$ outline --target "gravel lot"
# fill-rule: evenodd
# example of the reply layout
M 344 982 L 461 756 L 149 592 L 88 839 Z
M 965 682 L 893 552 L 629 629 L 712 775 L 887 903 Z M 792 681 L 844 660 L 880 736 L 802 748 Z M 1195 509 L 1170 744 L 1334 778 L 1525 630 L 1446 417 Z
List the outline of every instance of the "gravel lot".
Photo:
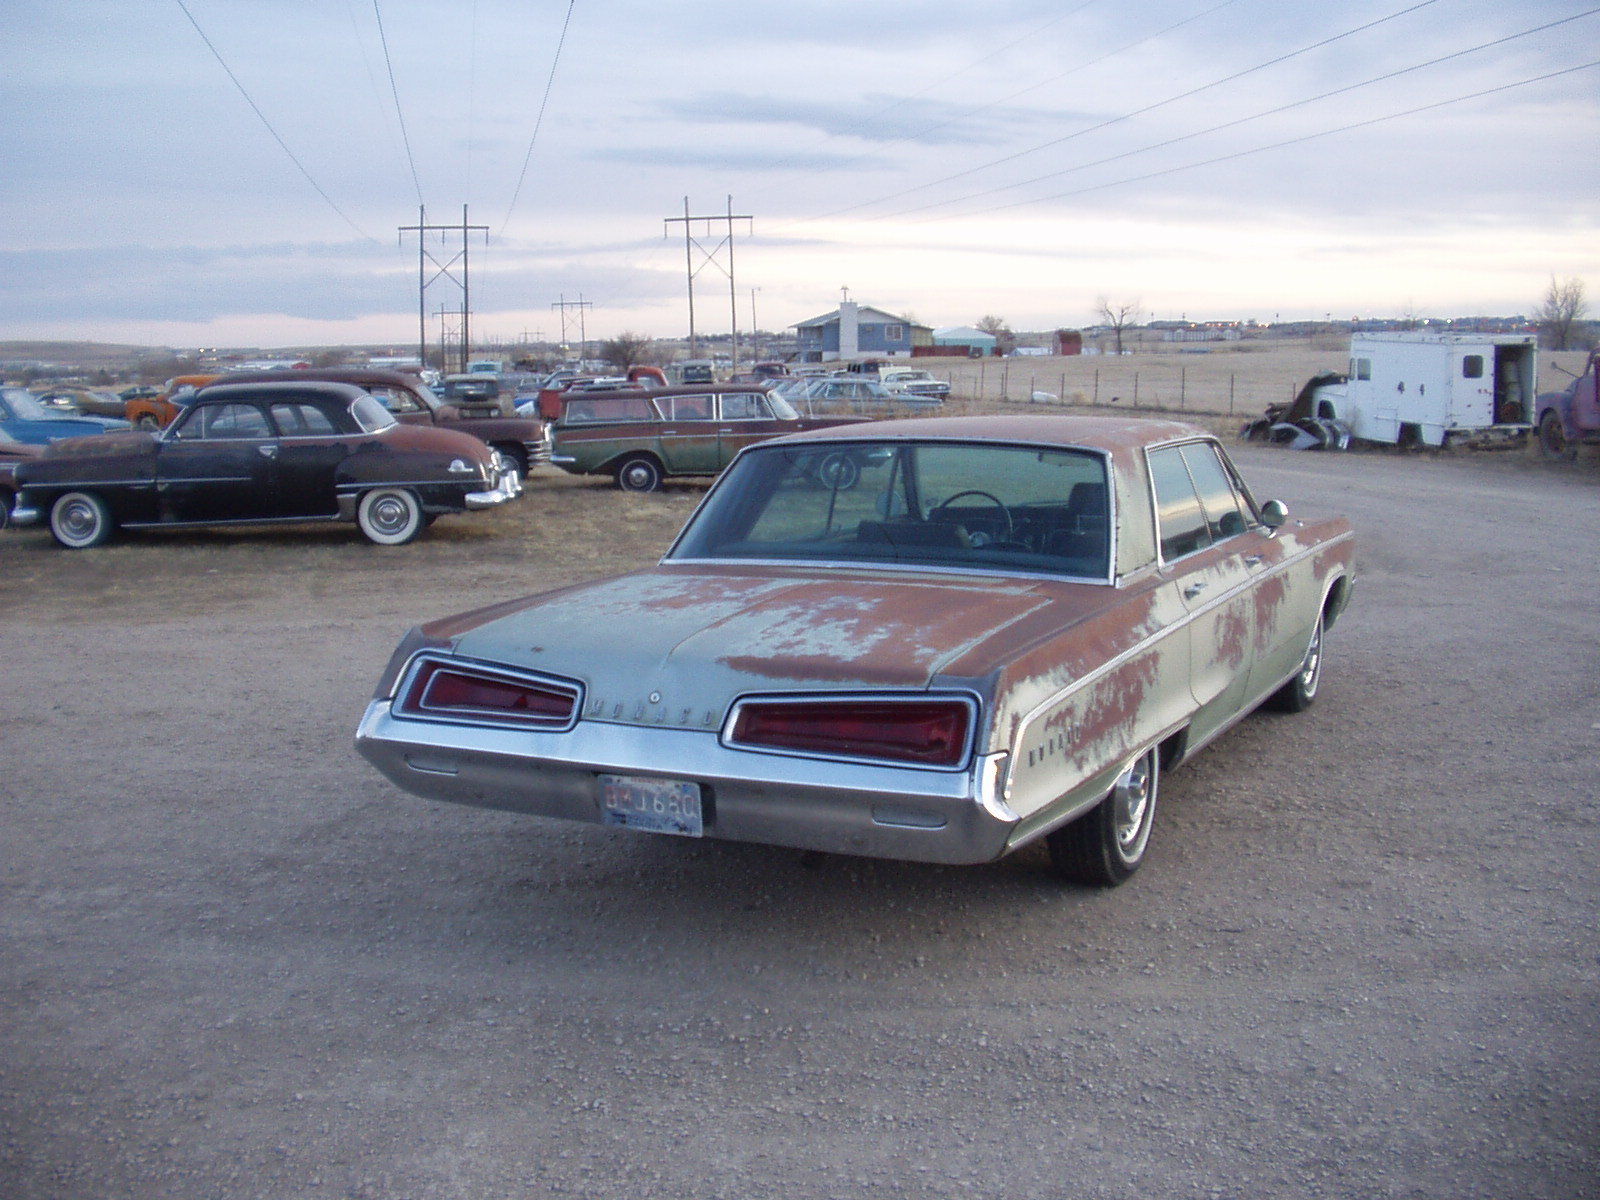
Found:
M 1516 455 L 1302 455 L 1244 446 L 1235 455 L 1258 491 L 1302 512 L 1347 511 L 1360 536 L 1356 602 L 1332 634 L 1322 699 L 1303 717 L 1255 716 L 1166 781 L 1149 859 L 1133 882 L 1108 894 L 1060 888 L 1032 851 L 987 868 L 935 868 L 642 836 L 428 803 L 398 793 L 353 754 L 352 731 L 389 648 L 413 621 L 650 560 L 699 496 L 693 487 L 644 498 L 542 477 L 512 511 L 441 521 L 415 546 L 379 551 L 347 529 L 145 536 L 85 554 L 58 551 L 36 530 L 0 534 L 4 677 L 0 718 L 0 1198 L 141 1198 L 840 1197 L 1600 1197 L 1600 837 L 1600 480 L 1593 461 L 1551 468 Z

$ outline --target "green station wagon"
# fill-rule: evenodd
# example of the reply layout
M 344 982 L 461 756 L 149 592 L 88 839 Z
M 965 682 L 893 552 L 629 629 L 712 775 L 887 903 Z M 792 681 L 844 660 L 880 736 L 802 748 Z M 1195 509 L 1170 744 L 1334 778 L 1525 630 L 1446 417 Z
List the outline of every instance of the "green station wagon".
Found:
M 668 476 L 716 476 L 741 449 L 753 443 L 798 431 L 860 423 L 857 417 L 802 418 L 786 400 L 751 385 L 674 387 L 652 391 L 577 392 L 564 396 L 564 412 L 551 428 L 552 464 L 574 474 L 610 474 L 622 490 L 645 492 L 657 490 Z

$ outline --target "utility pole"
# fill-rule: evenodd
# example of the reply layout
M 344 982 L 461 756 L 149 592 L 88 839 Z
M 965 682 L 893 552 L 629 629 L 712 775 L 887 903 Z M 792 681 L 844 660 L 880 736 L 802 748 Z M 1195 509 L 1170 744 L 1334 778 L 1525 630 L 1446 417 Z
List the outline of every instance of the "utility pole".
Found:
M 424 206 L 419 206 L 419 221 L 417 225 L 399 227 L 401 242 L 407 232 L 417 232 L 419 239 L 419 355 L 422 366 L 427 367 L 426 334 L 427 317 L 426 300 L 427 287 L 442 277 L 448 277 L 460 287 L 462 298 L 461 311 L 461 352 L 460 371 L 466 372 L 470 356 L 470 300 L 469 245 L 471 233 L 483 232 L 487 244 L 488 226 L 468 224 L 468 206 L 463 204 L 460 225 L 428 224 Z M 441 262 L 426 249 L 427 233 L 440 232 L 442 243 L 450 233 L 459 233 L 461 249 L 446 262 Z M 429 262 L 437 269 L 431 278 L 426 274 Z M 457 262 L 462 267 L 459 279 L 452 271 Z M 441 368 L 448 368 L 441 346 Z
M 576 309 L 580 338 L 579 361 L 587 357 L 586 344 L 585 310 L 593 306 L 591 302 L 584 300 L 580 291 L 577 301 L 566 301 L 563 293 L 559 302 L 553 302 L 549 307 L 560 310 L 561 332 L 561 343 L 564 347 L 569 344 L 569 330 L 570 320 L 567 309 Z
M 756 296 L 760 288 L 751 288 L 750 296 L 751 300 L 751 356 L 752 362 L 758 361 L 760 357 L 759 336 L 759 324 L 757 318 L 757 309 Z
M 691 216 L 688 196 L 684 197 L 684 217 L 663 218 L 665 226 L 682 222 L 684 229 L 688 294 L 690 357 L 698 357 L 698 349 L 693 287 L 695 276 L 708 265 L 714 266 L 727 276 L 729 283 L 732 353 L 732 366 L 737 368 L 739 358 L 737 305 L 734 266 L 734 221 L 753 222 L 753 216 L 733 214 L 731 196 L 727 197 L 727 213 L 722 215 Z M 723 223 L 723 238 L 708 249 L 695 237 L 694 228 L 699 223 L 704 223 L 704 236 L 709 239 L 716 223 Z M 697 266 L 695 259 L 696 250 L 702 256 Z M 719 257 L 726 251 L 726 267 Z

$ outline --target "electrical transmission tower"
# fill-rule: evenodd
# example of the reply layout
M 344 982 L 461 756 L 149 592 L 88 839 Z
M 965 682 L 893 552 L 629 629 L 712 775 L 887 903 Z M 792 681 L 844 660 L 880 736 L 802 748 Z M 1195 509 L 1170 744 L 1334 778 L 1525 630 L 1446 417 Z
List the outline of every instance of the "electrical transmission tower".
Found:
M 559 302 L 554 302 L 549 306 L 560 311 L 561 330 L 560 343 L 563 347 L 570 345 L 569 331 L 570 322 L 575 319 L 579 328 L 580 349 L 579 354 L 580 361 L 587 357 L 585 318 L 585 310 L 593 304 L 583 299 L 581 292 L 577 301 L 566 301 L 563 293 Z M 568 308 L 576 310 L 576 318 L 568 318 Z
M 737 369 L 739 357 L 737 303 L 734 267 L 734 221 L 753 222 L 752 215 L 733 215 L 731 195 L 727 199 L 727 213 L 708 216 L 691 216 L 688 196 L 684 197 L 684 217 L 664 218 L 665 226 L 682 222 L 684 229 L 688 290 L 688 308 L 691 357 L 698 357 L 694 299 L 694 281 L 697 274 L 708 265 L 714 266 L 726 275 L 729 285 L 731 322 L 732 366 Z M 723 238 L 708 249 L 693 233 L 697 225 L 703 225 L 705 237 L 709 240 L 716 223 L 723 223 Z M 725 249 L 726 266 L 721 257 Z M 696 264 L 696 251 L 701 260 Z
M 428 286 L 446 276 L 461 289 L 460 328 L 460 371 L 467 372 L 471 352 L 470 315 L 469 243 L 471 234 L 483 232 L 486 245 L 488 225 L 468 225 L 468 206 L 464 204 L 460 225 L 430 224 L 426 221 L 425 208 L 419 205 L 419 224 L 399 227 L 401 241 L 407 232 L 419 233 L 419 356 L 422 366 L 427 367 L 427 315 L 426 294 Z M 450 234 L 459 234 L 461 249 L 446 262 L 441 262 L 427 250 L 427 234 L 439 232 L 443 243 Z M 441 345 L 441 369 L 448 369 L 447 349 Z M 430 279 L 426 271 L 430 262 L 437 269 Z M 458 262 L 461 266 L 459 279 L 452 271 Z

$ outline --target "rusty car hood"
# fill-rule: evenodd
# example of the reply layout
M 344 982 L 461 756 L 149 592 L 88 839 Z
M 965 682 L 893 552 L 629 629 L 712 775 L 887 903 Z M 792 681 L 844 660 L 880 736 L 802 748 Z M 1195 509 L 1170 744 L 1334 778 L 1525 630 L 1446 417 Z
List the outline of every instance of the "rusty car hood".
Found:
M 734 697 L 757 692 L 923 690 L 960 662 L 962 677 L 982 677 L 1048 627 L 1056 631 L 1113 601 L 1112 590 L 1102 586 L 1010 577 L 871 572 L 665 566 L 432 623 L 420 630 L 430 641 L 451 643 L 456 653 L 580 680 L 586 687 L 585 715 L 592 719 L 698 728 L 718 725 Z

